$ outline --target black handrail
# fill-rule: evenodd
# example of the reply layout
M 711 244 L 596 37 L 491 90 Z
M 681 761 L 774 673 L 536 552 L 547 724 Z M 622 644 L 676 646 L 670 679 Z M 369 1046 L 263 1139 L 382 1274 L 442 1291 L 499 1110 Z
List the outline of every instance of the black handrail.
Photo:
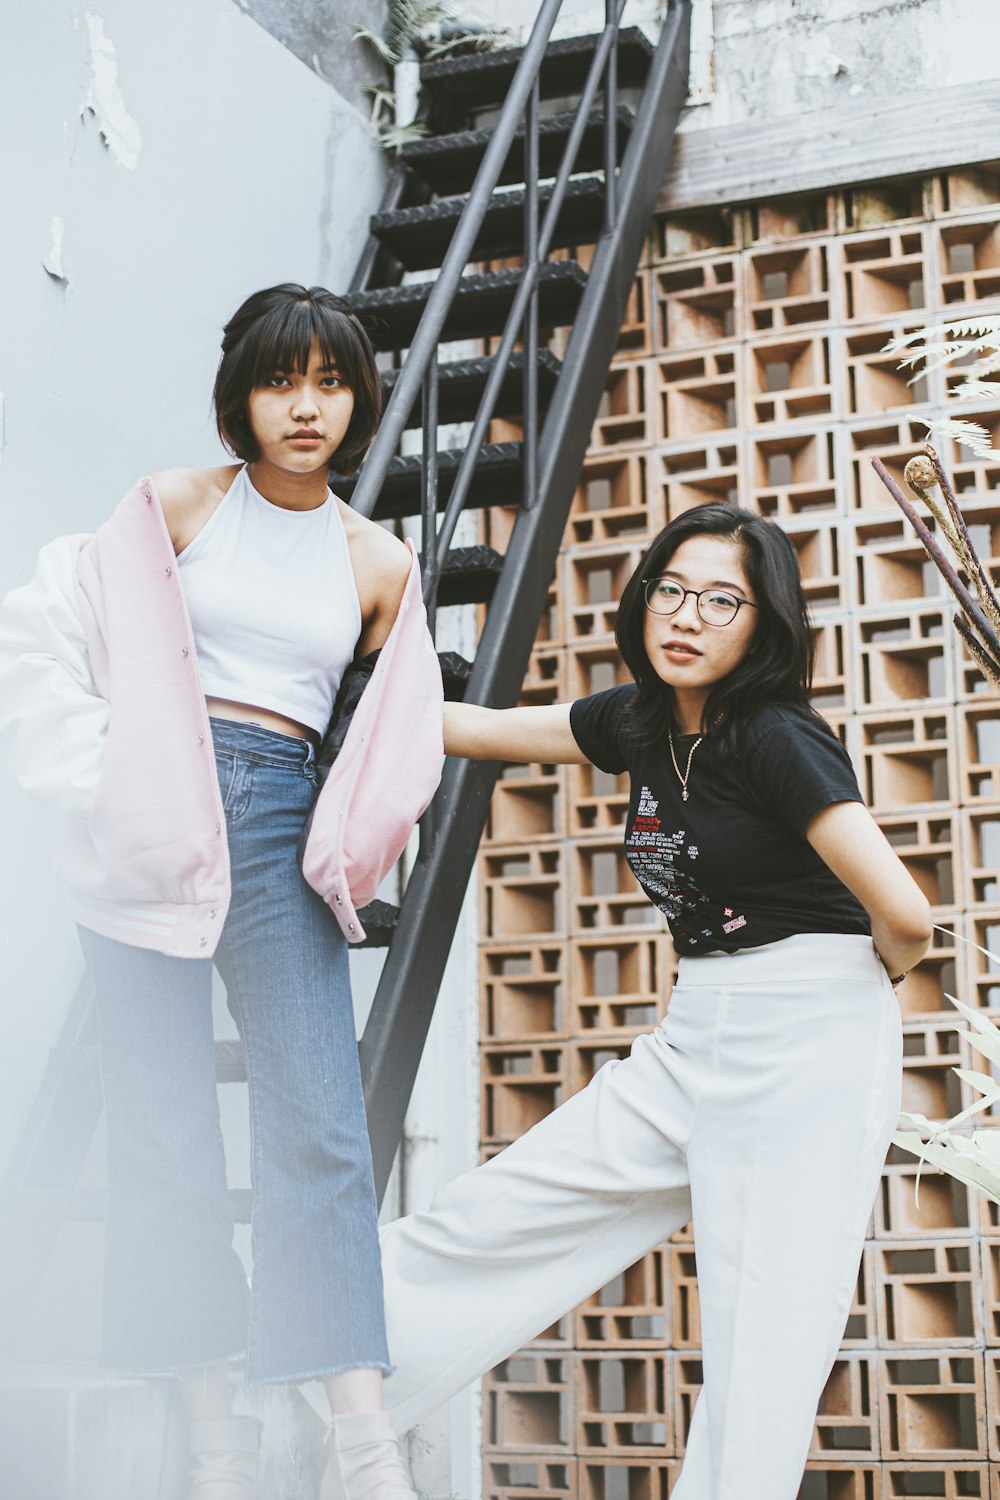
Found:
M 562 0 L 545 0 L 523 53 L 444 262 L 419 323 L 377 435 L 360 474 L 351 505 L 365 515 L 371 515 L 430 360 L 436 350 L 448 310 L 470 256 L 509 150 L 526 111 L 526 167 L 529 173 L 538 153 L 538 74 Z M 618 30 L 626 0 L 606 0 L 606 24 L 590 66 L 542 226 L 537 231 L 530 217 L 537 214 L 537 165 L 534 172 L 534 187 L 526 181 L 525 256 L 522 274 L 437 535 L 437 568 L 431 571 L 439 576 L 469 491 L 478 458 L 521 324 L 525 322 L 525 379 L 530 381 L 535 364 L 529 344 L 537 351 L 537 282 L 547 256 L 590 113 L 605 71 L 605 107 L 613 117 L 616 107 L 616 51 Z M 525 504 L 532 505 L 536 487 L 537 447 L 530 441 L 525 477 Z M 525 427 L 537 435 L 537 392 L 530 393 L 536 398 L 525 415 Z M 437 582 L 424 576 L 424 600 L 431 600 Z M 614 170 L 605 189 L 614 205 Z M 615 139 L 606 128 L 606 143 Z
M 539 441 L 538 492 L 545 502 L 520 509 L 510 537 L 465 694 L 466 701 L 503 707 L 516 702 L 565 526 L 571 499 L 632 286 L 669 150 L 687 93 L 691 0 L 673 0 L 648 76 L 618 176 L 615 229 L 599 240 Z M 434 821 L 420 847 L 360 1046 L 377 1188 L 381 1198 L 397 1152 L 407 1107 L 499 768 L 498 763 L 449 758 L 433 807 Z
M 459 518 L 470 490 L 479 456 L 522 322 L 537 291 L 538 278 L 546 261 L 568 186 L 595 98 L 617 37 L 617 28 L 626 0 L 606 0 L 608 20 L 594 54 L 580 98 L 576 114 L 540 229 L 534 259 L 528 260 L 526 248 L 523 270 L 464 451 L 456 475 L 438 534 L 437 544 L 439 568 L 443 566 Z M 607 106 L 613 111 L 618 102 L 612 97 L 607 99 Z M 534 492 L 526 495 L 528 509 L 534 502 Z M 430 592 L 425 582 L 424 597 L 429 600 Z M 537 131 L 537 115 L 533 125 Z
M 531 507 L 537 494 L 538 454 L 538 371 L 537 367 L 539 344 L 538 313 L 538 290 L 536 284 L 532 290 L 526 311 L 522 342 L 524 351 L 523 403 L 522 504 Z M 529 98 L 525 120 L 524 163 L 525 200 L 524 207 L 524 265 L 534 264 L 538 259 L 539 233 L 538 192 L 539 170 L 539 83 L 536 75 Z
M 363 466 L 351 501 L 352 507 L 368 517 L 373 513 L 388 468 L 400 441 L 432 353 L 436 351 L 454 295 L 471 254 L 540 67 L 563 0 L 543 0 L 538 15 L 459 222 L 376 435 Z
M 617 210 L 617 57 L 618 37 L 616 28 L 607 63 L 607 75 L 605 89 L 604 148 L 605 206 L 604 228 L 607 233 L 615 226 Z M 606 0 L 606 26 L 612 26 L 616 20 L 620 20 L 621 11 L 614 17 L 615 0 Z

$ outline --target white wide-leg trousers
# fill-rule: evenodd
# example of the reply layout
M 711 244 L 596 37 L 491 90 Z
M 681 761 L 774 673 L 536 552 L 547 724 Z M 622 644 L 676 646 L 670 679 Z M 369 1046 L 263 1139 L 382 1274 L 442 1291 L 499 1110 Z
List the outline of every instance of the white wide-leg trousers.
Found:
M 634 1043 L 629 1058 L 605 1064 L 590 1084 L 492 1160 L 439 1191 L 428 1211 L 395 1221 L 383 1230 L 383 1261 L 390 1354 L 397 1370 L 385 1385 L 386 1402 L 397 1430 L 404 1431 L 692 1219 L 702 1321 L 704 1379 L 673 1500 L 796 1500 L 819 1399 L 847 1322 L 868 1218 L 901 1101 L 901 1025 L 897 1001 L 870 939 L 853 935 L 801 935 L 739 954 L 683 959 L 665 1020 Z

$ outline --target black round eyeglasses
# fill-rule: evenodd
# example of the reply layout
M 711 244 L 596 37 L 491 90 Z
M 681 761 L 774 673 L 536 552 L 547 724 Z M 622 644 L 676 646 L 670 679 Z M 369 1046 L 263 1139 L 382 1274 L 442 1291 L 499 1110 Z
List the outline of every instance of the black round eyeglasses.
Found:
M 699 591 L 684 588 L 674 580 L 663 578 L 653 578 L 645 582 L 645 605 L 651 612 L 669 617 L 679 611 L 688 595 L 695 597 L 698 614 L 704 623 L 714 626 L 725 626 L 733 622 L 742 606 L 759 607 L 751 601 L 719 588 L 710 588 Z

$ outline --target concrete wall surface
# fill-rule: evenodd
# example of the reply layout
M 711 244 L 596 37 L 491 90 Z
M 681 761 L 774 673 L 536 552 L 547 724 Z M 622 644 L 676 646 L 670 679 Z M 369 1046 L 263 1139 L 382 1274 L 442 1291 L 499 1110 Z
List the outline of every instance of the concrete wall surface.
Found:
M 0 241 L 0 513 L 3 528 L 0 593 L 31 574 L 37 547 L 54 535 L 91 529 L 103 519 L 136 477 L 159 467 L 223 462 L 211 421 L 210 396 L 222 324 L 248 292 L 276 281 L 295 280 L 345 289 L 383 188 L 386 166 L 369 133 L 365 104 L 348 100 L 230 0 L 174 0 L 170 6 L 94 0 L 91 12 L 70 0 L 7 8 L 0 60 L 0 119 L 3 231 Z M 4 777 L 0 782 L 0 1172 L 8 1158 L 81 968 L 76 941 L 48 866 L 57 821 L 30 803 Z M 349 73 L 352 42 L 342 38 L 342 68 Z
M 365 92 L 366 85 L 386 81 L 386 71 L 372 51 L 358 48 L 354 41 L 355 33 L 362 27 L 376 34 L 381 34 L 389 8 L 387 0 L 236 0 L 240 7 L 318 75 L 332 83 L 345 98 L 362 109 L 370 106 L 370 99 Z
M 800 0 L 693 0 L 692 104 L 680 128 L 687 130 L 758 120 L 834 106 L 842 99 L 876 98 L 995 78 L 1000 40 L 1000 7 L 992 0 Z M 476 0 L 468 12 L 511 27 L 522 40 L 539 8 L 532 0 Z M 564 0 L 555 35 L 600 29 L 605 7 L 594 0 Z M 627 0 L 624 22 L 648 27 L 662 20 L 665 0 Z
M 833 106 L 843 100 L 873 99 L 995 78 L 1000 37 L 1000 10 L 992 0 L 823 0 L 712 0 L 715 97 L 689 121 L 690 128 L 729 124 Z

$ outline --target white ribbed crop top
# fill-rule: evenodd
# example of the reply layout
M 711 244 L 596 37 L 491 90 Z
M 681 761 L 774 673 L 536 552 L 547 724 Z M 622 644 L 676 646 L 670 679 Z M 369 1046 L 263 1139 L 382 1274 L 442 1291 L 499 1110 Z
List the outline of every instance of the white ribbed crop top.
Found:
M 343 673 L 353 657 L 362 626 L 362 615 L 344 525 L 332 492 L 320 507 L 307 511 L 287 510 L 266 500 L 252 486 L 245 466 L 203 528 L 177 558 L 193 633 L 204 694 L 277 712 L 324 734 Z

